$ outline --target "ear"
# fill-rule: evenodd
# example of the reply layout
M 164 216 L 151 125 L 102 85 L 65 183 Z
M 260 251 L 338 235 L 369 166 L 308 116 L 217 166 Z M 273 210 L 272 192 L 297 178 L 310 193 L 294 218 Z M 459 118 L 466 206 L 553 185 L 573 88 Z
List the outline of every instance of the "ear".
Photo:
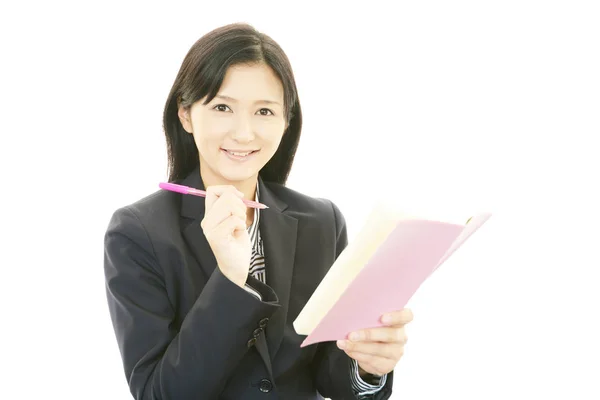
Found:
M 188 107 L 187 109 L 179 105 L 178 110 L 178 116 L 181 123 L 184 129 L 187 132 L 191 134 L 193 133 L 193 129 L 191 121 L 190 113 L 190 109 Z

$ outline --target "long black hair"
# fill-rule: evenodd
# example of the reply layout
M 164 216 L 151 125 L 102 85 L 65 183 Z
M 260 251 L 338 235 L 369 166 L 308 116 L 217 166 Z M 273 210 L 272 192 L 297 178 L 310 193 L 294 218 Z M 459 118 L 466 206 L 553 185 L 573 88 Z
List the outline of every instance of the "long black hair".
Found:
M 292 68 L 286 54 L 274 40 L 265 34 L 258 32 L 253 26 L 243 23 L 236 23 L 220 27 L 202 36 L 190 49 L 184 59 L 168 97 L 163 114 L 163 127 L 167 143 L 169 182 L 179 181 L 193 171 L 199 164 L 199 154 L 193 136 L 184 130 L 178 116 L 178 106 L 189 108 L 194 103 L 206 96 L 205 105 L 217 95 L 226 73 L 229 67 L 238 64 L 246 64 L 263 63 L 269 66 L 281 80 L 284 91 L 284 105 L 287 127 L 277 151 L 259 173 L 263 180 L 284 185 L 290 172 L 301 134 L 302 118 L 301 109 Z

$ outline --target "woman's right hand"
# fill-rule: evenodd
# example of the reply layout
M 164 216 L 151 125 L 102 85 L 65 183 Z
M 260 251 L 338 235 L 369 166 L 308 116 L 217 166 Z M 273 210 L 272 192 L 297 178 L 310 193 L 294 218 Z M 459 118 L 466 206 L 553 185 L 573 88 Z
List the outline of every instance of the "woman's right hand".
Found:
M 221 272 L 229 279 L 241 287 L 245 285 L 249 271 L 252 248 L 246 226 L 246 216 L 247 206 L 242 202 L 243 194 L 232 185 L 211 186 L 206 189 L 207 195 L 205 201 L 205 214 L 201 224 L 205 236 L 212 250 Z

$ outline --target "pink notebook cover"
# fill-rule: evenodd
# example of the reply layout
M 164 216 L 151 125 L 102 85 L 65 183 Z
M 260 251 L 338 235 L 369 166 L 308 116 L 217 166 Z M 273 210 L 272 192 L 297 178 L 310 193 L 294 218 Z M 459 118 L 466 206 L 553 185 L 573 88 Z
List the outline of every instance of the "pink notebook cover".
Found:
M 356 330 L 384 326 L 380 321 L 381 314 L 403 309 L 410 299 L 425 280 L 481 226 L 490 218 L 491 214 L 487 213 L 472 218 L 466 226 L 426 220 L 401 220 L 396 227 L 326 315 L 307 338 L 303 341 L 301 348 L 319 342 L 346 339 L 348 334 Z

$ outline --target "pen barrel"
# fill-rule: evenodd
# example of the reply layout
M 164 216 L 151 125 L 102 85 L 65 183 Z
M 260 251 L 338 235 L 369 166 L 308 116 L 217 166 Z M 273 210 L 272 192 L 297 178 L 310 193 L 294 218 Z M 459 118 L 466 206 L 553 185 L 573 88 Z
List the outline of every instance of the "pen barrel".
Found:
M 243 202 L 248 206 L 254 208 L 263 209 L 268 208 L 267 206 L 255 201 L 249 200 L 244 199 Z
M 179 193 L 186 194 L 188 193 L 188 188 L 184 186 L 172 183 L 162 182 L 163 183 L 159 183 L 159 187 L 162 189 L 171 191 Z
M 186 194 L 189 194 L 198 196 L 202 197 L 206 197 L 206 192 L 201 190 L 192 188 L 188 188 L 186 192 Z

